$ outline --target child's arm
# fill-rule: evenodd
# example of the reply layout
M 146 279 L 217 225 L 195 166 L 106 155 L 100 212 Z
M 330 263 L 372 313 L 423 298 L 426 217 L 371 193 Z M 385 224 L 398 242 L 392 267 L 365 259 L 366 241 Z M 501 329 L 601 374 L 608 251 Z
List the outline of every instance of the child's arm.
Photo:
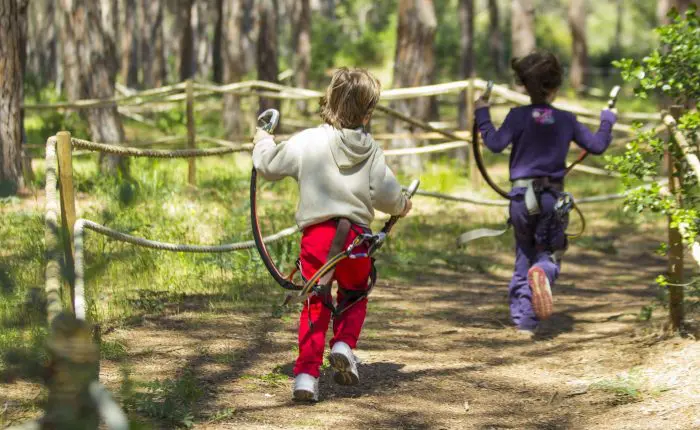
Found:
M 516 133 L 516 125 L 513 116 L 513 111 L 511 110 L 506 117 L 500 129 L 498 131 L 491 121 L 489 107 L 482 107 L 475 110 L 475 119 L 485 145 L 494 153 L 501 153 L 505 148 L 511 144 Z
M 256 135 L 252 158 L 254 167 L 266 180 L 275 181 L 288 176 L 298 178 L 300 153 L 297 149 L 298 145 L 294 138 L 276 145 L 272 136 L 260 130 Z
M 381 149 L 378 149 L 374 157 L 372 168 L 370 174 L 370 194 L 374 208 L 390 215 L 403 215 L 408 203 L 408 199 L 405 196 L 402 189 L 395 176 L 386 164 L 384 153 Z
M 603 153 L 608 147 L 612 140 L 612 130 L 617 118 L 615 113 L 608 109 L 601 111 L 601 123 L 599 129 L 595 134 L 590 131 L 587 126 L 580 123 L 574 118 L 574 142 L 590 153 L 598 155 Z

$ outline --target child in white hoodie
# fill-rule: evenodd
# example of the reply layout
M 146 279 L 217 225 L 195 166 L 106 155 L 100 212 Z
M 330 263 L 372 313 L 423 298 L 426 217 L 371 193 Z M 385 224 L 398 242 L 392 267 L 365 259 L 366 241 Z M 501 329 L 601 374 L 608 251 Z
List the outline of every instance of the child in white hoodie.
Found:
M 326 262 L 339 220 L 344 218 L 350 221 L 351 227 L 344 242 L 347 247 L 358 235 L 368 232 L 376 209 L 389 214 L 405 216 L 411 210 L 411 202 L 404 195 L 394 175 L 386 164 L 383 151 L 364 128 L 369 122 L 379 98 L 381 88 L 379 81 L 365 70 L 343 68 L 336 71 L 321 103 L 321 116 L 325 123 L 319 127 L 305 130 L 276 146 L 272 136 L 259 129 L 254 139 L 253 163 L 259 174 L 268 180 L 279 180 L 290 175 L 299 183 L 300 199 L 295 218 L 303 233 L 300 257 L 302 275 L 308 279 Z M 370 258 L 344 259 L 335 267 L 334 278 L 338 284 L 337 303 L 344 303 L 350 298 L 357 302 L 334 319 L 330 360 L 335 372 L 334 380 L 341 385 L 354 385 L 360 382 L 353 350 L 356 346 L 367 311 L 367 293 L 372 266 Z M 323 302 L 329 298 L 314 293 L 305 304 L 300 316 L 299 333 L 299 355 L 295 367 L 294 400 L 318 401 L 318 381 L 325 345 L 325 336 L 331 317 L 331 311 Z

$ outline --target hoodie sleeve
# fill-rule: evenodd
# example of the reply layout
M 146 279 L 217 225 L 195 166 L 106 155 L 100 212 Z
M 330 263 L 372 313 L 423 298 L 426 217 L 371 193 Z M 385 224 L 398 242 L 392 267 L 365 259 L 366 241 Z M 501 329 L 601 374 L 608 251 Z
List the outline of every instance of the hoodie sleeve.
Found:
M 255 146 L 253 150 L 253 164 L 258 173 L 263 176 L 266 180 L 277 181 L 289 176 L 298 179 L 300 162 L 300 152 L 298 149 L 300 142 L 299 143 L 296 135 L 289 140 L 276 145 L 272 137 L 259 141 Z
M 514 138 L 518 132 L 518 127 L 514 112 L 511 108 L 499 130 L 496 129 L 491 120 L 489 108 L 485 107 L 476 110 L 475 115 L 476 123 L 481 134 L 484 143 L 493 153 L 500 153 L 513 142 Z
M 407 199 L 402 191 L 402 189 L 395 176 L 386 164 L 385 156 L 382 150 L 378 149 L 372 161 L 372 166 L 370 174 L 370 194 L 374 208 L 390 215 L 400 215 L 403 211 L 407 203 Z
M 595 155 L 602 154 L 608 147 L 612 140 L 612 128 L 616 121 L 617 117 L 613 111 L 606 109 L 601 112 L 600 121 L 600 126 L 598 130 L 595 134 L 590 131 L 588 127 L 578 122 L 575 116 L 573 116 L 574 126 L 574 142 L 587 151 Z

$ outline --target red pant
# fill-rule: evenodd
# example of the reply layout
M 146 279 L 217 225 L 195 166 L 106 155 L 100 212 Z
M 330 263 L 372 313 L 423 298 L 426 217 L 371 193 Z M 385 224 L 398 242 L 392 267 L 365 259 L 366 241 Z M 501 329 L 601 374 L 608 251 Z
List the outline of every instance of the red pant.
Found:
M 325 345 L 325 336 L 331 316 L 331 311 L 324 305 L 321 297 L 313 294 L 309 301 L 305 302 L 300 318 L 299 333 L 299 355 L 294 368 L 294 374 L 306 373 L 319 378 Z M 329 250 L 336 231 L 336 221 L 329 221 L 305 228 L 302 236 L 300 257 L 303 276 L 309 279 L 327 261 Z M 351 348 L 355 348 L 365 319 L 367 307 L 367 298 L 363 298 L 333 321 L 333 335 L 330 346 L 339 341 L 347 343 Z M 335 268 L 334 278 L 340 287 L 347 290 L 367 290 L 371 268 L 371 261 L 368 257 L 358 259 L 344 259 Z M 358 235 L 353 229 L 360 231 L 355 225 L 348 235 L 345 246 L 349 245 Z M 339 290 L 337 299 L 338 303 L 342 302 L 343 296 Z M 313 327 L 309 327 L 309 308 Z

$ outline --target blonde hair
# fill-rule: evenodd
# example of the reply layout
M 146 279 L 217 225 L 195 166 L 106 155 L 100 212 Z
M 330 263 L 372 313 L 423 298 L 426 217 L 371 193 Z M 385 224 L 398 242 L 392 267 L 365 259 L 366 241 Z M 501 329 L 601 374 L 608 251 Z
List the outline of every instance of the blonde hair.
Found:
M 328 124 L 337 129 L 348 128 L 357 128 L 362 126 L 365 118 L 372 113 L 379 100 L 381 89 L 381 85 L 378 79 L 371 75 L 366 69 L 350 69 L 343 67 L 335 72 L 325 94 L 321 99 L 321 118 Z

